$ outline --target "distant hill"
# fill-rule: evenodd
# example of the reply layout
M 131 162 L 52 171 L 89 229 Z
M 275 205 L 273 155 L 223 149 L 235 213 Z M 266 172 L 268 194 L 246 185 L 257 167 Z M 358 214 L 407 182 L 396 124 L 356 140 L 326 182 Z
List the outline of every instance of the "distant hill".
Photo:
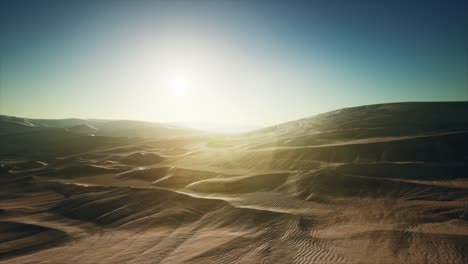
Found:
M 332 142 L 336 139 L 357 139 L 362 138 L 419 135 L 452 131 L 468 131 L 468 102 L 408 102 L 404 103 L 394 103 L 370 105 L 347 108 L 340 109 L 310 117 L 292 121 L 250 132 L 249 135 L 258 136 L 263 136 L 268 135 L 273 136 L 277 139 L 295 138 L 296 141 L 301 140 L 306 141 L 310 138 L 310 144 L 317 140 L 317 143 Z
M 188 136 L 201 134 L 203 132 L 192 129 L 186 128 L 180 126 L 140 121 L 122 120 L 79 119 L 33 119 L 16 117 L 0 115 L 0 135 L 13 134 L 17 133 L 30 132 L 54 128 L 61 128 L 73 133 L 81 133 L 92 134 L 98 136 L 138 137 L 147 138 L 152 138 L 176 136 Z

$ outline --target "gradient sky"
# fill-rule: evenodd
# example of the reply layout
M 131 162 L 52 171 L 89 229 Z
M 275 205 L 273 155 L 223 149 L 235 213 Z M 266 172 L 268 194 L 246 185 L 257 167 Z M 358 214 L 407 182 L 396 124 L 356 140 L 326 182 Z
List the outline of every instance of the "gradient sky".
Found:
M 145 120 L 167 122 L 213 123 L 264 126 L 309 116 L 342 107 L 400 101 L 468 101 L 468 5 L 466 1 L 264 1 L 194 1 L 95 1 L 101 3 L 59 3 L 73 1 L 2 1 L 0 17 L 1 30 L 0 43 L 0 114 L 39 118 L 64 118 L 68 117 Z

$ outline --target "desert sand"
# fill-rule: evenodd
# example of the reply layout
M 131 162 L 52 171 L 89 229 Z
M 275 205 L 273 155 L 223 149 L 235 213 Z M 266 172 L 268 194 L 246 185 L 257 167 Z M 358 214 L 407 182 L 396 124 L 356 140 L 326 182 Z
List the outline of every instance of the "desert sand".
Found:
M 401 103 L 373 105 L 342 109 L 246 133 L 232 134 L 214 134 L 172 126 L 135 121 L 85 120 L 81 119 L 45 120 L 0 116 L 0 263 L 328 263 L 468 263 L 468 102 L 446 103 Z

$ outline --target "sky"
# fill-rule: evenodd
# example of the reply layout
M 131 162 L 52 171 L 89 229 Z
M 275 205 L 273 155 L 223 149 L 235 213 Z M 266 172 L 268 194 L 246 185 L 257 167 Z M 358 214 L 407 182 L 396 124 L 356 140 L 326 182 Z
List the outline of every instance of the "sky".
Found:
M 68 1 L 18 1 L 0 2 L 0 114 L 34 118 L 92 118 L 145 120 L 159 122 L 218 124 L 229 126 L 266 126 L 301 118 L 340 108 L 369 104 L 408 101 L 468 101 L 468 1 L 344 1 L 330 0 L 290 1 L 204 0 L 182 1 Z

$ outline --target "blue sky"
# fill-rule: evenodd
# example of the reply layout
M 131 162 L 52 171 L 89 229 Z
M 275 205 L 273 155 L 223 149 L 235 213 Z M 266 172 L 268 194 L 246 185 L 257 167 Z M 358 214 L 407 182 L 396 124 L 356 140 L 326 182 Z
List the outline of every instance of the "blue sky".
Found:
M 207 1 L 102 1 L 98 3 L 61 3 L 57 1 L 1 1 L 0 79 L 0 113 L 15 116 L 50 118 L 78 117 L 85 118 L 137 119 L 166 122 L 215 123 L 264 126 L 309 116 L 338 108 L 367 104 L 403 101 L 453 101 L 468 100 L 468 33 L 468 4 L 464 1 Z

